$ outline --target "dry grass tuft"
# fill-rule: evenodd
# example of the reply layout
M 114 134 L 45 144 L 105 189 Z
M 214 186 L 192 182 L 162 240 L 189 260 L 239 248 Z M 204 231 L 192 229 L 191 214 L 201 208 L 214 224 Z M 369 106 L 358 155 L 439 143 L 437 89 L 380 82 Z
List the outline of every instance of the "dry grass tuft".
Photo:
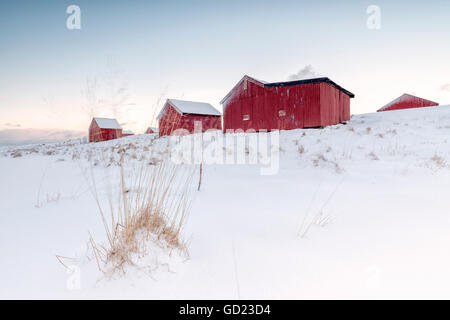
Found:
M 437 168 L 442 168 L 440 169 L 447 167 L 447 161 L 439 155 L 435 154 L 431 159 L 434 164 L 435 164 Z
M 315 155 L 317 156 L 312 160 L 314 167 L 318 167 L 321 161 L 323 162 L 327 162 L 327 160 L 324 156 L 323 154 L 317 154 L 319 155 Z
M 396 135 L 398 134 L 397 131 L 398 130 L 393 129 L 389 130 L 385 133 L 389 134 Z
M 322 205 L 319 210 L 312 219 L 309 219 L 309 213 L 313 203 L 315 200 L 317 195 L 320 190 L 322 183 L 319 184 L 317 189 L 313 195 L 310 202 L 307 210 L 303 218 L 299 229 L 297 235 L 305 239 L 309 231 L 313 225 L 321 227 L 324 227 L 333 222 L 333 217 L 329 214 L 325 214 L 324 211 L 325 207 L 332 201 L 335 195 L 344 181 L 344 177 L 342 179 L 336 186 L 324 203 Z
M 371 152 L 368 154 L 368 158 L 375 161 L 380 160 L 378 156 L 373 152 Z
M 132 173 L 128 181 L 123 165 L 120 166 L 120 192 L 116 206 L 110 203 L 111 210 L 110 217 L 107 218 L 101 208 L 94 182 L 92 190 L 96 199 L 106 232 L 107 240 L 106 244 L 97 244 L 91 235 L 89 240 L 99 269 L 106 275 L 125 274 L 127 266 L 135 266 L 137 260 L 146 256 L 152 244 L 169 252 L 176 251 L 183 255 L 188 256 L 188 248 L 187 243 L 182 236 L 184 226 L 189 212 L 191 200 L 190 194 L 193 174 L 192 170 L 182 170 L 186 168 L 165 162 L 153 167 L 143 164 L 136 173 Z
M 340 174 L 344 172 L 345 170 L 341 167 L 337 161 L 330 160 L 326 158 L 323 154 L 317 154 L 312 160 L 313 166 L 315 167 L 319 167 L 321 163 L 331 165 L 334 169 L 337 174 Z

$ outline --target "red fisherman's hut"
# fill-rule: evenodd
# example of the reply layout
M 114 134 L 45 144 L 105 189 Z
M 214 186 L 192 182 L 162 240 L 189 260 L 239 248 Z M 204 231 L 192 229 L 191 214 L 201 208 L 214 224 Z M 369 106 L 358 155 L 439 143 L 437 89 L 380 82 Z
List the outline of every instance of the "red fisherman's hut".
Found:
M 124 130 L 122 133 L 122 137 L 133 136 L 134 134 L 133 132 L 128 130 Z
M 319 78 L 284 82 L 268 83 L 245 75 L 226 96 L 221 102 L 223 106 L 224 130 L 269 130 L 285 130 L 303 128 L 323 127 L 346 122 L 350 119 L 350 99 L 354 98 L 354 94 L 327 78 Z
M 427 107 L 438 106 L 439 104 L 430 100 L 425 99 L 412 95 L 408 94 L 404 94 L 398 98 L 394 100 L 377 111 L 378 112 L 406 109 Z
M 201 102 L 196 102 L 172 99 L 168 99 L 157 118 L 159 122 L 159 136 L 166 136 L 174 134 L 194 133 L 194 129 L 204 132 L 208 130 L 222 130 L 222 120 L 221 113 L 210 104 Z
M 159 133 L 159 129 L 154 127 L 148 127 L 145 133 L 146 134 L 157 134 Z
M 116 119 L 104 118 L 93 118 L 89 128 L 89 142 L 97 142 L 110 140 L 115 139 L 122 137 L 122 129 L 120 125 Z

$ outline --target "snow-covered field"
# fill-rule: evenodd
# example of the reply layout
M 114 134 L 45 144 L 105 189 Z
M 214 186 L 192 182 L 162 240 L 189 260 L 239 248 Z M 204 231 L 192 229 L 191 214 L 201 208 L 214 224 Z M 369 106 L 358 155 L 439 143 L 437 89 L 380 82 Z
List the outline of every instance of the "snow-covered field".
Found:
M 95 176 L 99 196 L 104 207 L 118 183 L 119 150 L 125 152 L 125 166 L 132 167 L 141 163 L 153 166 L 166 156 L 166 139 L 157 139 L 151 135 L 135 136 L 97 144 L 67 143 L 0 148 L 0 258 L 0 298 L 62 298 L 237 299 L 367 298 L 450 298 L 450 106 L 354 116 L 348 124 L 319 129 L 284 131 L 280 133 L 280 169 L 276 175 L 261 175 L 259 165 L 204 165 L 201 191 L 194 190 L 192 206 L 184 234 L 190 242 L 188 259 L 176 254 L 170 255 L 157 248 L 123 276 L 106 279 L 98 269 L 88 246 L 89 231 L 99 243 L 105 240 L 105 233 L 95 199 L 88 185 L 90 173 Z M 63 256 L 62 261 L 73 270 L 71 275 L 55 256 Z

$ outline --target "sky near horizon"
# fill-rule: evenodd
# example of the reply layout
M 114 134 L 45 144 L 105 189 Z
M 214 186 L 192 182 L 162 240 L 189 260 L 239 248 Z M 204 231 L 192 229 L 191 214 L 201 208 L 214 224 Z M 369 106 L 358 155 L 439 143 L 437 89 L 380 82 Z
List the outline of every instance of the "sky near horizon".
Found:
M 221 111 L 220 101 L 245 73 L 268 82 L 283 81 L 298 73 L 306 77 L 327 76 L 356 95 L 351 104 L 352 114 L 372 112 L 404 93 L 415 94 L 442 104 L 450 104 L 450 1 L 303 1 L 299 0 L 217 1 L 72 0 L 11 1 L 1 0 L 0 5 L 0 139 L 2 131 L 36 130 L 87 131 L 90 115 L 86 107 L 94 102 L 96 116 L 116 116 L 126 129 L 142 132 L 149 125 L 167 97 L 209 102 Z M 81 29 L 70 30 L 66 27 L 67 7 L 74 4 L 81 8 Z M 372 30 L 367 27 L 367 7 L 376 4 L 381 10 L 380 30 Z M 120 108 L 110 108 L 116 101 Z

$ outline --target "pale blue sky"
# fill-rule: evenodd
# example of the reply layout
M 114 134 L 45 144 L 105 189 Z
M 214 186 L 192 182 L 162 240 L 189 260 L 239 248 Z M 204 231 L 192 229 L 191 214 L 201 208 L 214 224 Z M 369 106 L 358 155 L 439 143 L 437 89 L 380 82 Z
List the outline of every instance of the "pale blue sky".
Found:
M 317 74 L 327 76 L 357 95 L 352 101 L 352 113 L 372 112 L 404 92 L 420 95 L 443 104 L 450 104 L 450 92 L 440 88 L 450 82 L 450 1 L 264 1 L 196 1 L 92 0 L 74 1 L 52 0 L 30 1 L 2 1 L 0 3 L 0 129 L 21 128 L 87 130 L 88 115 L 81 108 L 86 100 L 82 93 L 86 77 L 97 78 L 100 85 L 98 96 L 107 96 L 106 79 L 114 78 L 116 85 L 125 83 L 129 105 L 120 115 L 119 122 L 126 123 L 127 129 L 139 131 L 149 125 L 153 112 L 158 97 L 164 92 L 171 97 L 210 102 L 220 110 L 220 100 L 245 73 L 267 81 L 282 81 L 310 64 Z M 81 30 L 67 30 L 66 25 L 66 7 L 76 3 L 81 9 Z M 367 17 L 366 8 L 373 3 L 381 8 L 381 30 L 369 30 L 366 25 Z M 110 109 L 99 110 L 99 116 L 111 116 Z M 113 69 L 121 70 L 116 75 L 107 77 Z

